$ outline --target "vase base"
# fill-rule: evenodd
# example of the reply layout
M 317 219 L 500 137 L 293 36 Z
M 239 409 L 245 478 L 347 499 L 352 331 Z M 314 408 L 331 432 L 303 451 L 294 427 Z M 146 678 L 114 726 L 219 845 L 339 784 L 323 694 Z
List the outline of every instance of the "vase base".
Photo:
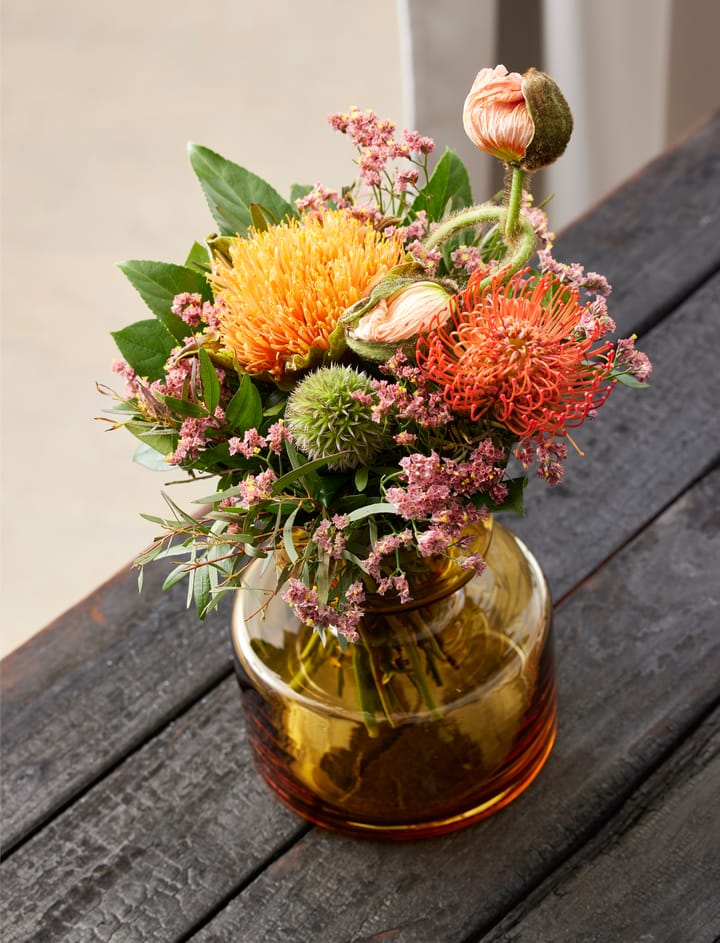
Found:
M 532 738 L 523 752 L 519 752 L 510 770 L 505 769 L 505 775 L 488 784 L 462 807 L 437 814 L 428 820 L 406 821 L 363 821 L 348 815 L 348 810 L 329 805 L 294 782 L 277 776 L 278 770 L 263 769 L 262 754 L 256 757 L 258 770 L 271 790 L 281 802 L 297 814 L 316 825 L 342 834 L 382 841 L 414 840 L 438 836 L 460 830 L 492 815 L 509 804 L 528 788 L 540 772 L 552 751 L 557 731 L 557 705 L 554 693 L 547 692 L 547 709 L 540 727 L 534 725 Z

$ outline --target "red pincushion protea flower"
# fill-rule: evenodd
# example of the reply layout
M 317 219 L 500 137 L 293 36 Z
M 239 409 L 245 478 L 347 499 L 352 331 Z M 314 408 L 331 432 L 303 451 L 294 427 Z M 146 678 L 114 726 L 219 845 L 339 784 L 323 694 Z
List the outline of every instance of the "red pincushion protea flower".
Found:
M 578 327 L 584 310 L 577 293 L 569 291 L 550 274 L 535 279 L 526 269 L 503 284 L 501 275 L 485 288 L 479 286 L 481 274 L 472 277 L 466 290 L 450 299 L 451 317 L 418 340 L 417 363 L 425 375 L 443 388 L 444 398 L 456 412 L 468 415 L 473 422 L 483 418 L 501 424 L 522 440 L 551 438 L 582 422 L 605 401 L 615 383 L 608 379 L 615 353 L 609 341 L 592 350 L 597 334 L 587 335 Z

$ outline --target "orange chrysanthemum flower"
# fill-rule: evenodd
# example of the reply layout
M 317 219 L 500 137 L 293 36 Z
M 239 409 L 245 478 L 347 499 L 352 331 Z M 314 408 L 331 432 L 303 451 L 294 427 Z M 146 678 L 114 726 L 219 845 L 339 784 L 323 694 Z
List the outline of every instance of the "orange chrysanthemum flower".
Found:
M 225 308 L 219 314 L 222 340 L 234 353 L 241 368 L 252 374 L 268 373 L 277 381 L 318 361 L 330 345 L 329 338 L 344 311 L 369 293 L 373 283 L 401 261 L 404 252 L 399 239 L 386 237 L 346 212 L 332 210 L 321 217 L 310 216 L 269 227 L 266 231 L 232 239 L 228 251 L 230 259 L 216 258 L 210 280 L 217 298 Z
M 470 281 L 467 290 L 451 299 L 451 314 L 447 321 L 418 340 L 417 361 L 424 374 L 443 388 L 444 397 L 453 409 L 474 421 L 485 419 L 499 423 L 521 439 L 542 438 L 563 434 L 566 427 L 579 425 L 605 401 L 614 383 L 608 379 L 614 352 L 609 342 L 592 349 L 597 334 L 587 335 L 580 328 L 583 309 L 576 292 L 570 292 L 551 275 L 533 279 L 525 270 L 503 284 L 501 276 L 483 289 L 479 288 L 480 273 Z

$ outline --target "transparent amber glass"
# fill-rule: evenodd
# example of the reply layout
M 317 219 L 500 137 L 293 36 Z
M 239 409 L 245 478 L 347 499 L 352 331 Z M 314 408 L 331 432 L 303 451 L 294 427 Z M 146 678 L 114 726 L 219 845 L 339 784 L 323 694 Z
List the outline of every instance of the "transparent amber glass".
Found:
M 411 603 L 391 605 L 381 597 L 374 599 L 361 627 L 362 642 L 343 652 L 333 638 L 324 645 L 312 631 L 299 623 L 278 596 L 273 599 L 264 617 L 257 612 L 275 578 L 275 567 L 261 560 L 248 575 L 248 589 L 239 592 L 234 609 L 232 635 L 249 735 L 259 771 L 284 803 L 311 821 L 346 832 L 398 839 L 429 836 L 458 829 L 506 805 L 532 782 L 550 753 L 556 730 L 556 691 L 551 629 L 551 606 L 546 581 L 534 558 L 512 533 L 496 522 L 488 524 L 478 539 L 488 566 L 481 576 L 472 576 L 451 562 L 418 566 Z

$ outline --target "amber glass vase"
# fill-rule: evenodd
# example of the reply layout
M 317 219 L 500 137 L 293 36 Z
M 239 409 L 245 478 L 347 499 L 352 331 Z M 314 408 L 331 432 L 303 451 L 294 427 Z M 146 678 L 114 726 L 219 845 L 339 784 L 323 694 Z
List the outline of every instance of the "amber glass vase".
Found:
M 502 525 L 488 521 L 477 538 L 488 568 L 476 577 L 446 559 L 418 560 L 412 582 L 413 600 L 405 606 L 382 597 L 371 599 L 361 628 L 361 641 L 344 651 L 333 637 L 324 643 L 275 596 L 263 615 L 259 612 L 277 574 L 272 560 L 257 561 L 237 597 L 233 617 L 232 637 L 250 740 L 260 773 L 284 803 L 312 822 L 346 832 L 395 839 L 431 836 L 461 828 L 506 805 L 533 781 L 550 752 L 556 730 L 556 693 L 549 592 L 542 571 L 524 545 Z

